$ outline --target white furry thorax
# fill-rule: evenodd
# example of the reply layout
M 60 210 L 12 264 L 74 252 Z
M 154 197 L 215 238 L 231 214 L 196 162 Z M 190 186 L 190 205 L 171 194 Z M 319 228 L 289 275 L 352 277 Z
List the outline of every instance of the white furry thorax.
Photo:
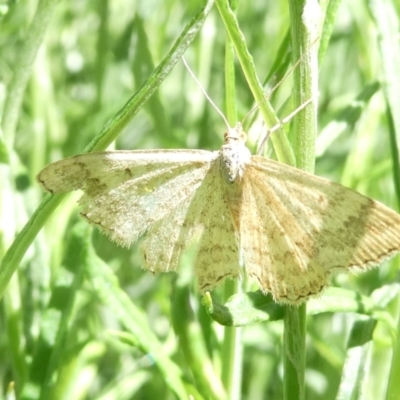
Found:
M 243 176 L 246 165 L 250 162 L 251 154 L 249 150 L 245 145 L 247 137 L 246 133 L 243 130 L 241 123 L 237 123 L 234 128 L 229 128 L 228 130 L 224 135 L 224 144 L 221 149 L 222 169 L 225 177 L 228 182 L 232 183 L 235 181 L 240 180 Z

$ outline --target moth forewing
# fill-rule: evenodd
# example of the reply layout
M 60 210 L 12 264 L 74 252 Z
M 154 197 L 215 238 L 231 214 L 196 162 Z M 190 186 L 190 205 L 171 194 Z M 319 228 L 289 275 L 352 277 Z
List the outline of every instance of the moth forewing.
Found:
M 193 168 L 209 163 L 217 157 L 218 153 L 201 150 L 143 150 L 125 151 L 121 150 L 89 153 L 73 156 L 48 165 L 38 174 L 37 179 L 46 192 L 66 192 L 84 188 L 88 191 L 104 185 L 106 189 L 115 187 L 128 180 L 142 177 L 149 172 L 172 169 L 176 166 L 181 167 L 187 165 Z
M 69 158 L 50 165 L 41 172 L 38 178 L 47 189 L 53 191 L 62 191 L 82 189 L 84 193 L 79 202 L 82 206 L 81 215 L 89 222 L 97 226 L 113 240 L 122 246 L 129 246 L 144 232 L 148 230 L 153 224 L 167 215 L 187 198 L 193 195 L 193 191 L 200 185 L 212 161 L 217 157 L 217 153 L 198 150 L 171 150 L 159 151 L 133 151 L 93 153 Z M 58 182 L 55 176 L 62 178 L 62 182 Z

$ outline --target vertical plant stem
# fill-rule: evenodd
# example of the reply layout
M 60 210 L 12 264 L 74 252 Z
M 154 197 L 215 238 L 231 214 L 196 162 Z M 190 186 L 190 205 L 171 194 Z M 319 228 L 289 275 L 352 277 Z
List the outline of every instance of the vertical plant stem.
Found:
M 289 0 L 290 9 L 293 62 L 302 59 L 298 66 L 293 72 L 294 85 L 293 94 L 294 110 L 312 98 L 316 98 L 318 91 L 318 69 L 317 46 L 315 41 L 318 36 L 319 28 L 320 9 L 317 0 Z M 317 131 L 317 108 L 315 102 L 312 103 L 300 111 L 293 119 L 293 146 L 296 158 L 296 166 L 301 169 L 312 173 L 314 172 L 315 156 L 315 142 Z
M 299 307 L 286 306 L 284 316 L 284 400 L 301 400 L 305 399 L 305 389 L 304 385 L 305 371 L 305 355 L 306 315 L 306 305 L 304 304 Z
M 293 105 L 294 109 L 317 95 L 318 77 L 317 47 L 314 43 L 318 35 L 320 10 L 317 0 L 289 0 L 291 24 L 291 36 L 294 62 L 301 59 L 299 66 L 293 72 L 294 76 Z M 305 351 L 306 319 L 306 305 L 304 304 L 299 307 L 286 307 L 284 321 L 284 395 L 286 400 L 303 400 L 305 396 Z M 316 105 L 312 103 L 299 112 L 293 119 L 293 146 L 296 158 L 297 167 L 310 172 L 314 171 L 315 153 L 315 141 L 317 129 L 316 116 Z
M 242 342 L 242 329 L 233 327 L 225 327 L 224 332 L 224 340 L 223 342 L 221 359 L 223 360 L 222 381 L 227 393 L 228 399 L 233 400 L 240 400 L 241 396 L 242 370 L 243 347 Z M 236 291 L 240 285 L 239 280 L 225 282 L 225 293 L 229 294 Z
M 241 337 L 242 330 L 239 328 L 225 327 L 224 332 L 224 339 L 222 347 L 222 358 L 224 361 L 222 368 L 222 381 L 226 390 L 228 398 L 232 400 L 239 400 L 241 395 L 242 369 L 242 357 L 243 353 Z M 225 99 L 227 118 L 230 126 L 234 126 L 238 120 L 236 104 L 236 86 L 234 62 L 234 49 L 231 41 L 228 35 L 226 40 L 225 57 Z M 241 289 L 241 284 L 239 280 L 230 281 L 225 282 L 225 300 Z
M 237 121 L 236 96 L 235 78 L 234 61 L 234 50 L 230 39 L 228 36 L 226 40 L 225 59 L 225 99 L 227 118 L 228 121 L 231 126 L 235 125 Z

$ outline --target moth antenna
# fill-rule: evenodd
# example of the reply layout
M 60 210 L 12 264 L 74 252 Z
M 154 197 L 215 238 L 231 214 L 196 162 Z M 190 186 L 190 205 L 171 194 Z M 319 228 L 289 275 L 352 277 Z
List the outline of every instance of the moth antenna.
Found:
M 232 129 L 231 128 L 226 118 L 222 112 L 216 105 L 207 93 L 205 89 L 196 77 L 192 70 L 190 68 L 184 56 L 182 56 L 182 60 L 185 66 L 193 79 L 205 96 L 206 98 L 213 107 L 222 118 L 224 122 L 227 127 L 228 131 Z
M 306 101 L 284 118 L 277 124 L 270 129 L 267 130 L 266 134 L 262 140 L 261 140 L 259 146 L 258 144 L 256 155 L 260 155 L 270 135 L 277 130 L 283 125 L 290 121 L 297 113 L 303 109 L 317 98 L 318 98 L 319 94 L 316 94 L 318 95 L 312 97 Z
M 300 63 L 309 52 L 319 38 L 319 35 L 310 45 L 308 49 L 303 53 L 301 55 L 298 60 L 294 63 L 284 75 L 265 95 L 262 100 L 255 104 L 252 108 L 245 116 L 243 119 L 243 123 L 246 119 L 246 118 L 259 108 L 260 104 L 271 96 L 271 95 L 286 79 Z M 277 124 L 279 125 L 278 127 L 282 125 Z M 308 102 L 305 103 L 308 104 Z

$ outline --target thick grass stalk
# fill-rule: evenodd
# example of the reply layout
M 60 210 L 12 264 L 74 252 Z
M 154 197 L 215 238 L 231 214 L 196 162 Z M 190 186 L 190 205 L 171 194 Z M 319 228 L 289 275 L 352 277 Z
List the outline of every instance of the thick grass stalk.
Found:
M 319 19 L 319 6 L 317 0 L 289 0 L 291 27 L 291 36 L 294 62 L 301 58 L 300 64 L 294 71 L 293 107 L 296 108 L 311 98 L 315 98 L 318 84 L 317 51 L 316 47 L 313 43 L 318 35 Z M 306 305 L 304 304 L 299 307 L 286 307 L 284 321 L 284 395 L 286 400 L 301 400 L 305 398 L 305 361 Z M 293 146 L 296 158 L 297 167 L 310 172 L 314 171 L 315 153 L 315 141 L 317 129 L 316 118 L 316 107 L 312 104 L 301 111 L 293 118 Z

